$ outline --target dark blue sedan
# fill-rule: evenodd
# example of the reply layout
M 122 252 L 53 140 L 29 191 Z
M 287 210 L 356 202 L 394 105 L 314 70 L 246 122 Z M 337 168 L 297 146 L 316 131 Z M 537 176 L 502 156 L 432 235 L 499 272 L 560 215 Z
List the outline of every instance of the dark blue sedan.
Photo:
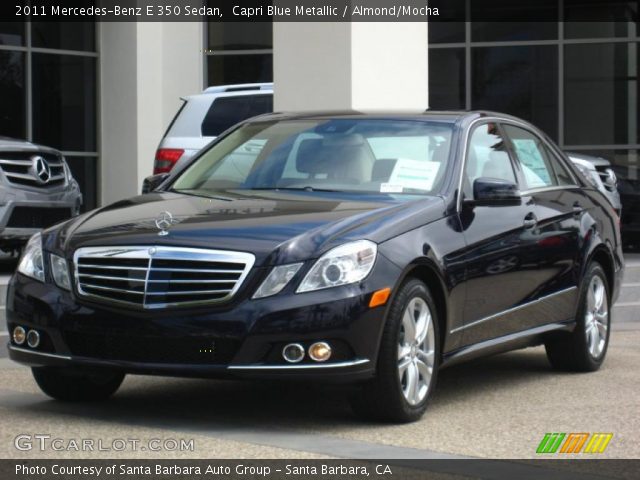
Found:
M 32 366 L 35 379 L 45 393 L 59 400 L 99 400 L 115 393 L 126 373 L 209 377 L 281 378 L 341 381 L 356 384 L 352 404 L 358 413 L 381 419 L 412 422 L 424 413 L 440 368 L 466 359 L 544 343 L 551 364 L 561 370 L 594 371 L 604 362 L 609 338 L 612 305 L 618 295 L 623 268 L 618 216 L 602 194 L 587 183 L 559 148 L 534 126 L 512 117 L 486 112 L 428 112 L 422 115 L 337 113 L 269 114 L 242 123 L 225 132 L 181 170 L 147 179 L 149 193 L 109 205 L 60 224 L 31 238 L 8 290 L 7 314 L 11 359 Z

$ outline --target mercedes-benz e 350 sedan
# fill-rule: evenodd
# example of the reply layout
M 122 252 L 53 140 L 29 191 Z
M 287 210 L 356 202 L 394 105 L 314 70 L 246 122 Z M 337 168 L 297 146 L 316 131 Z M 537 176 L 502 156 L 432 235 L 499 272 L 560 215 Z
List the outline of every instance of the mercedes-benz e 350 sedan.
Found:
M 357 412 L 376 418 L 410 422 L 423 415 L 441 367 L 482 355 L 544 343 L 550 363 L 561 370 L 594 371 L 605 359 L 610 331 L 611 307 L 618 294 L 623 267 L 618 216 L 601 193 L 588 184 L 557 146 L 531 124 L 501 114 L 428 112 L 422 115 L 304 114 L 270 114 L 244 122 L 226 132 L 181 171 L 148 182 L 151 193 L 118 202 L 55 226 L 31 238 L 9 287 L 7 309 L 11 359 L 32 366 L 34 378 L 45 393 L 60 400 L 95 400 L 114 394 L 126 373 L 212 377 L 279 378 L 344 381 L 355 385 L 352 403 Z

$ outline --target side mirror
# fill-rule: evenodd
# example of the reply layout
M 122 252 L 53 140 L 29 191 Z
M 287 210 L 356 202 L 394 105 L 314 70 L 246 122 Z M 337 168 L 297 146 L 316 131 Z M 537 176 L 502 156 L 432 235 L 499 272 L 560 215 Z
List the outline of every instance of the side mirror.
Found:
M 519 204 L 521 200 L 521 195 L 518 187 L 515 183 L 505 180 L 492 178 L 482 177 L 475 180 L 473 185 L 474 195 L 473 203 L 479 205 L 510 205 Z
M 143 181 L 142 188 L 142 194 L 150 193 L 158 187 L 169 175 L 169 173 L 162 173 L 146 177 Z

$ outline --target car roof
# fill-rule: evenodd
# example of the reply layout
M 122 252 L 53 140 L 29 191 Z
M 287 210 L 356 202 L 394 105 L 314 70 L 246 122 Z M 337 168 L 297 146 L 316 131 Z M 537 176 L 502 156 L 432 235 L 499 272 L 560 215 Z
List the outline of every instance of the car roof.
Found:
M 247 83 L 243 84 L 235 84 L 216 86 L 208 87 L 201 93 L 206 94 L 217 94 L 226 93 L 245 92 L 249 93 L 259 91 L 273 91 L 273 83 Z
M 238 84 L 219 86 L 209 87 L 200 93 L 190 95 L 181 97 L 182 100 L 187 101 L 195 100 L 204 102 L 211 104 L 216 98 L 225 97 L 237 97 L 257 95 L 273 95 L 273 84 L 269 83 L 256 83 L 254 84 Z
M 390 111 L 368 112 L 343 110 L 339 111 L 320 111 L 298 112 L 277 112 L 264 114 L 254 118 L 250 121 L 293 120 L 306 120 L 336 118 L 341 118 L 402 119 L 406 119 L 424 121 L 434 120 L 443 122 L 454 123 L 465 120 L 473 120 L 484 117 L 495 117 L 506 120 L 513 120 L 524 123 L 528 123 L 518 118 L 505 114 L 487 111 L 447 111 L 427 110 L 421 113 L 401 111 Z

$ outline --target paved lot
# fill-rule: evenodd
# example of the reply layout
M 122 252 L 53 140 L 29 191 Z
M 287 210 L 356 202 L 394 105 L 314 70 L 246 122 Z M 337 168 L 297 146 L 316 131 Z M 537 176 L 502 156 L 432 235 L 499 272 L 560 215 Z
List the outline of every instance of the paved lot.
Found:
M 0 358 L 0 457 L 28 458 L 89 456 L 107 458 L 121 457 L 292 458 L 335 457 L 386 458 L 430 458 L 463 456 L 502 458 L 534 458 L 536 448 L 545 432 L 613 432 L 614 436 L 604 458 L 640 458 L 640 369 L 640 321 L 628 320 L 615 325 L 607 361 L 599 372 L 591 374 L 560 374 L 552 371 L 541 347 L 497 356 L 443 370 L 437 391 L 427 415 L 420 422 L 401 426 L 364 423 L 352 417 L 343 389 L 305 385 L 229 382 L 129 376 L 116 396 L 106 403 L 68 405 L 49 400 L 38 391 L 27 369 Z M 13 447 L 13 439 L 20 433 L 34 434 L 43 433 L 64 439 L 83 438 L 102 439 L 108 446 L 115 438 L 140 439 L 143 443 L 153 438 L 194 439 L 194 452 L 131 452 L 20 452 Z
M 636 367 L 640 362 L 640 330 L 614 332 L 608 359 L 602 370 L 594 374 L 559 374 L 551 371 L 540 348 L 507 354 L 444 370 L 431 409 L 421 422 L 403 426 L 366 424 L 354 419 L 340 389 L 324 389 L 316 387 L 140 377 L 128 377 L 119 393 L 109 401 L 101 404 L 67 405 L 49 400 L 38 392 L 27 369 L 0 359 L 0 457 L 33 457 L 33 453 L 22 453 L 13 448 L 13 438 L 19 433 L 45 433 L 64 438 L 155 438 L 195 438 L 195 451 L 184 454 L 202 457 L 305 457 L 317 455 L 335 457 L 431 457 L 445 455 L 511 458 L 532 458 L 537 445 L 546 431 L 613 432 L 615 436 L 606 453 L 607 457 L 639 458 L 640 454 L 638 435 L 640 431 L 640 375 Z M 118 456 L 132 456 L 130 451 Z M 151 452 L 138 452 L 143 457 Z M 60 452 L 48 452 L 55 457 Z M 95 451 L 94 456 L 106 455 Z

